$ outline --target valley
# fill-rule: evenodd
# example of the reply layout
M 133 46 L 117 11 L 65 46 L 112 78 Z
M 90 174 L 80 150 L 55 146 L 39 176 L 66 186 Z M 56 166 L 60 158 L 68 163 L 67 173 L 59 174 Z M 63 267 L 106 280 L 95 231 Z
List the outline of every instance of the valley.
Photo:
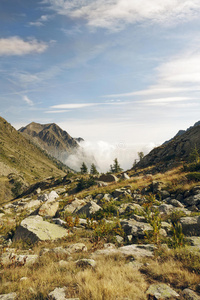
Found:
M 200 155 L 199 146 L 200 126 L 195 126 L 166 144 L 154 149 L 129 170 L 112 169 L 111 173 L 91 175 L 84 171 L 76 173 L 63 166 L 60 170 L 52 159 L 46 161 L 43 174 L 39 172 L 44 158 L 40 153 L 35 173 L 29 171 L 28 158 L 24 159 L 25 170 L 17 152 L 26 156 L 18 146 L 22 140 L 25 149 L 33 149 L 33 145 L 2 120 L 4 126 L 16 136 L 11 147 L 2 148 L 1 163 L 6 166 L 1 178 L 2 186 L 21 176 L 29 183 L 24 190 L 15 197 L 5 200 L 2 194 L 2 203 L 0 209 L 0 237 L 1 241 L 0 294 L 1 299 L 57 299 L 92 299 L 97 300 L 134 299 L 200 299 L 200 226 Z M 2 133 L 2 142 L 12 143 Z M 15 169 L 15 176 L 8 173 L 10 168 Z M 11 152 L 17 162 L 8 158 Z

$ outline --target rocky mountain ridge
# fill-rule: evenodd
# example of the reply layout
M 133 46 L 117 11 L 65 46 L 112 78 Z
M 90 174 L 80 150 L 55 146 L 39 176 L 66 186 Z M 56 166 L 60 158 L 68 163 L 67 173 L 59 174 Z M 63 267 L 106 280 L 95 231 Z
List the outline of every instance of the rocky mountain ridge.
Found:
M 167 169 L 172 168 L 176 166 L 185 161 L 188 161 L 192 152 L 195 148 L 200 149 L 200 126 L 197 122 L 197 125 L 190 128 L 180 135 L 175 136 L 172 140 L 167 143 L 155 148 L 140 161 L 138 162 L 137 167 L 140 168 L 145 168 L 149 166 L 156 165 L 159 169 L 163 171 Z
M 72 138 L 67 132 L 61 129 L 58 125 L 54 123 L 46 124 L 41 124 L 33 122 L 26 126 L 19 129 L 19 133 L 20 131 L 24 136 L 32 141 L 36 144 L 40 146 L 43 150 L 45 150 L 50 154 L 58 159 L 64 163 L 69 155 L 73 150 L 78 148 L 79 146 L 78 142 L 82 141 L 81 137 L 77 139 L 76 138 Z

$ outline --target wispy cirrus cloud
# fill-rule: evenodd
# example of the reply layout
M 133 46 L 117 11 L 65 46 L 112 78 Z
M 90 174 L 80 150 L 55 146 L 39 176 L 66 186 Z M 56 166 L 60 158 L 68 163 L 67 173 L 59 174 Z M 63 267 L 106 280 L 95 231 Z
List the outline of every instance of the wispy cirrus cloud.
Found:
M 39 26 L 44 26 L 45 23 L 53 18 L 53 15 L 42 15 L 40 18 L 35 21 L 31 22 L 29 22 L 29 25 L 32 26 L 41 27 Z
M 13 55 L 20 56 L 28 54 L 37 53 L 41 53 L 45 51 L 48 47 L 47 43 L 38 41 L 35 39 L 31 39 L 26 41 L 21 38 L 17 36 L 12 36 L 14 37 L 2 38 L 0 40 L 0 56 L 11 56 Z
M 64 104 L 56 105 L 49 107 L 52 109 L 73 109 L 87 107 L 91 106 L 98 105 L 98 103 L 67 103 L 69 104 Z
M 155 75 L 155 84 L 152 85 L 143 90 L 133 91 L 131 92 L 105 95 L 101 97 L 106 98 L 124 98 L 131 97 L 134 99 L 139 96 L 143 98 L 139 102 L 149 102 L 153 96 L 163 102 L 162 99 L 169 99 L 173 102 L 189 100 L 195 100 L 194 93 L 200 93 L 200 50 L 198 46 L 188 50 L 168 59 L 168 61 L 164 62 L 159 65 L 154 69 Z M 155 102 L 154 98 L 153 100 L 154 104 Z M 156 102 L 160 102 L 157 99 Z
M 167 0 L 163 1 L 153 0 L 145 0 L 141 1 L 133 0 L 76 0 L 72 1 L 66 0 L 44 0 L 43 3 L 48 4 L 57 13 L 61 15 L 65 15 L 75 19 L 85 19 L 89 26 L 94 27 L 108 28 L 112 30 L 118 30 L 123 29 L 126 24 L 132 24 L 145 21 L 167 25 L 181 23 L 189 21 L 199 17 L 200 13 L 200 2 L 197 0 Z
M 58 113 L 63 113 L 70 112 L 70 110 L 49 110 L 44 112 L 47 114 L 51 114 Z
M 104 105 L 102 106 L 109 105 L 125 105 L 129 103 L 131 103 L 132 102 L 127 102 L 119 101 L 113 102 L 114 101 L 110 102 L 99 102 L 83 103 L 70 103 L 55 105 L 50 107 L 50 109 L 77 109 L 87 107 L 97 106 Z
M 34 104 L 32 100 L 28 98 L 29 97 L 25 95 L 24 97 L 23 95 L 23 99 L 28 105 L 33 106 Z

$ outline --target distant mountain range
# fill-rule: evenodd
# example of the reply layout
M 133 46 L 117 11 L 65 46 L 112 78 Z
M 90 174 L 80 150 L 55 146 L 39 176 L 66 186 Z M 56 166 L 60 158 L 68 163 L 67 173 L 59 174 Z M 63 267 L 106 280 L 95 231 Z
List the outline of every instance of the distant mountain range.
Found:
M 64 163 L 71 152 L 72 153 L 75 149 L 79 148 L 79 143 L 84 140 L 83 139 L 79 137 L 80 138 L 74 138 L 69 135 L 66 131 L 62 130 L 59 126 L 54 123 L 48 124 L 41 124 L 33 122 L 26 126 L 19 129 L 19 133 L 20 131 L 25 137 L 41 147 L 41 148 L 45 150 L 50 154 L 58 159 Z
M 140 161 L 136 166 L 138 168 L 145 168 L 154 165 L 158 167 L 162 172 L 166 168 L 171 168 L 174 166 L 179 164 L 184 161 L 188 161 L 191 153 L 195 147 L 200 150 L 200 120 L 192 126 L 186 130 L 179 131 L 176 136 L 167 142 L 160 146 L 155 148 Z

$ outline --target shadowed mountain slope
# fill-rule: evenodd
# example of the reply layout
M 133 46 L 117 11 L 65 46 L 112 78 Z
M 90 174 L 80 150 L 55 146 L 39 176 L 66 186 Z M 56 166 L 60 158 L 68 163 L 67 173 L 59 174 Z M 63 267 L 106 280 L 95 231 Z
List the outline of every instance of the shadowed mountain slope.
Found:
M 167 143 L 155 148 L 138 163 L 136 167 L 143 168 L 154 165 L 160 166 L 160 168 L 171 168 L 176 165 L 184 161 L 188 161 L 191 154 L 195 147 L 200 150 L 200 125 L 195 125 L 180 135 L 175 136 L 172 140 Z

